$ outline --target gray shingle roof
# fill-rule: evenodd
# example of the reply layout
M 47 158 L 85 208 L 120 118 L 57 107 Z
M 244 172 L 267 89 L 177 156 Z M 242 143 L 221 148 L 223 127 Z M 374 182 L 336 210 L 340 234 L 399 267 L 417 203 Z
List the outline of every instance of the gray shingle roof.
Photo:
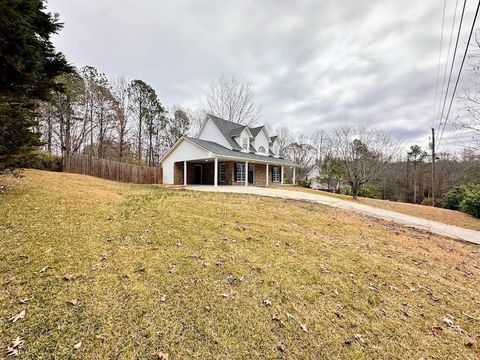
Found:
M 206 115 L 211 119 L 233 149 L 241 150 L 241 148 L 237 142 L 232 137 L 232 133 L 235 134 L 238 130 L 238 134 L 240 134 L 246 126 L 222 119 L 210 114 Z
M 262 128 L 263 130 L 264 126 L 260 126 L 255 128 L 250 128 L 251 134 L 252 132 L 253 137 L 256 137 L 261 130 Z
M 201 147 L 209 151 L 218 156 L 223 156 L 234 157 L 243 159 L 248 160 L 253 160 L 273 163 L 287 165 L 294 165 L 291 161 L 281 158 L 276 158 L 272 156 L 265 156 L 233 150 L 231 150 L 221 145 L 214 142 L 190 137 L 185 137 L 189 140 Z

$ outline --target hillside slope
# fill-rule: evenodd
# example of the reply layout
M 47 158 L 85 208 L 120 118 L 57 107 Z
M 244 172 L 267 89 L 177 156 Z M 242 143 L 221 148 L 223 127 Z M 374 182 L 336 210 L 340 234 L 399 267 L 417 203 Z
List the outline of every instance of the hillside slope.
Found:
M 368 198 L 360 197 L 356 200 L 355 200 L 350 196 L 305 188 L 301 187 L 292 187 L 290 186 L 285 189 L 323 195 L 331 197 L 354 202 L 400 213 L 440 222 L 465 228 L 480 231 L 480 220 L 468 214 L 457 211 L 441 208 L 415 204 Z
M 171 359 L 194 358 L 428 358 L 479 357 L 480 327 L 480 248 L 380 222 L 359 215 L 317 205 L 242 195 L 201 193 L 165 189 L 161 187 L 121 184 L 79 175 L 28 170 L 23 178 L 0 177 L 0 183 L 7 185 L 7 192 L 0 196 L 0 358 L 18 335 L 26 342 L 20 352 L 21 358 L 64 358 L 111 359 L 155 358 L 158 352 L 168 353 Z M 26 315 L 15 322 L 8 320 L 24 310 Z

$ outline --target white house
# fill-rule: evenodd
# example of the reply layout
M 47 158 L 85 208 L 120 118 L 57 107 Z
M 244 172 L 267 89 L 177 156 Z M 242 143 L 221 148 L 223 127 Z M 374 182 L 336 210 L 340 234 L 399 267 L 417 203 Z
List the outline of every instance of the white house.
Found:
M 275 183 L 284 184 L 284 171 L 286 166 L 293 167 L 293 183 L 295 183 L 295 165 L 290 161 L 280 156 L 280 147 L 277 136 L 270 136 L 265 126 L 261 126 L 253 128 L 225 120 L 212 115 L 207 115 L 197 137 L 182 137 L 171 147 L 161 159 L 163 174 L 163 184 L 187 185 L 191 184 L 222 185 L 246 185 L 267 186 Z
M 307 173 L 306 178 L 306 180 L 310 181 L 310 188 L 320 190 L 334 191 L 338 191 L 341 190 L 341 186 L 340 182 L 336 179 L 333 180 L 333 184 L 329 184 L 326 182 L 320 182 L 318 178 L 321 174 L 321 170 L 319 166 L 318 165 L 314 165 L 311 170 Z

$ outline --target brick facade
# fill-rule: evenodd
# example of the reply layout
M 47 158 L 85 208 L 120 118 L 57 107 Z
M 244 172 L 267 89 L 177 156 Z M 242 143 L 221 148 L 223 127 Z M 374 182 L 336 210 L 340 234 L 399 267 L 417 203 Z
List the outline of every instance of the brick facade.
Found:
M 196 166 L 202 166 L 202 173 L 201 184 L 208 185 L 214 185 L 214 162 L 187 162 L 187 184 L 195 184 L 195 170 Z M 235 181 L 235 173 L 234 168 L 236 162 L 228 161 L 219 161 L 218 176 L 219 177 L 218 182 L 219 185 L 245 185 L 244 181 L 239 182 Z M 255 163 L 257 164 L 253 164 L 255 168 L 254 173 L 254 186 L 266 186 L 266 164 Z M 183 185 L 184 179 L 183 175 L 184 163 L 182 162 L 176 162 L 174 165 L 174 185 Z M 268 185 L 277 184 L 272 182 L 272 171 L 273 166 L 269 164 Z M 225 180 L 221 182 L 220 174 L 221 164 L 225 164 Z

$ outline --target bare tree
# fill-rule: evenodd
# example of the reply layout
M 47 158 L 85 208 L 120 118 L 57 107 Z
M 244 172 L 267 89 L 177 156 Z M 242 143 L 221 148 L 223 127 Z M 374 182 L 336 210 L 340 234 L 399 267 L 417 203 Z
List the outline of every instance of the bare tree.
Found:
M 115 116 L 115 126 L 117 135 L 119 158 L 122 162 L 125 157 L 129 115 L 128 110 L 128 83 L 123 77 L 119 77 L 111 81 L 111 90 L 114 101 L 113 102 L 113 109 Z
M 343 171 L 349 184 L 352 188 L 352 194 L 354 199 L 356 199 L 360 188 L 374 179 L 377 179 L 388 163 L 393 160 L 398 151 L 398 145 L 389 134 L 363 126 L 357 127 L 345 126 L 336 129 L 333 134 L 332 143 L 332 150 L 335 157 L 339 159 L 343 167 Z
M 228 78 L 222 77 L 216 81 L 211 83 L 207 92 L 202 100 L 202 106 L 205 112 L 233 122 L 245 125 L 254 125 L 258 123 L 260 118 L 260 110 L 256 102 L 255 95 L 252 89 L 252 84 L 248 82 L 243 82 L 235 77 Z
M 294 141 L 294 137 L 292 133 L 287 126 L 283 125 L 283 126 L 277 128 L 274 132 L 274 134 L 278 136 L 277 139 L 278 142 L 280 147 L 280 155 L 284 156 L 285 154 L 286 148 Z
M 287 145 L 284 151 L 286 157 L 293 161 L 298 167 L 298 176 L 302 177 L 306 174 L 313 163 L 315 159 L 316 155 L 316 151 L 315 147 L 310 144 L 308 139 L 305 135 L 300 135 L 297 140 Z
M 454 121 L 454 126 L 458 129 L 467 131 L 471 134 L 474 144 L 471 148 L 475 150 L 480 150 L 480 59 L 480 29 L 477 29 L 475 36 L 476 51 L 470 52 L 469 58 L 472 62 L 469 71 L 471 75 L 470 80 L 471 86 L 465 89 L 463 95 L 459 96 L 460 101 L 463 101 L 464 107 L 460 109 L 460 114 Z

